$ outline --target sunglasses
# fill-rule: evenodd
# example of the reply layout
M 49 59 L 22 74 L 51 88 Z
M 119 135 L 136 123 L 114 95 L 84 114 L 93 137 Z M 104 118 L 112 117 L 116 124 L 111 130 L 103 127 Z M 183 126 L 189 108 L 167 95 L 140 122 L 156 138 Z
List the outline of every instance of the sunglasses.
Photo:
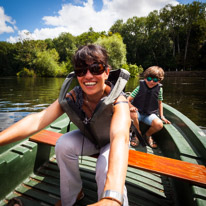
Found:
M 153 80 L 154 83 L 155 81 L 155 83 L 159 81 L 160 80 L 156 77 L 152 78 L 153 77 L 147 77 L 147 81 L 149 81 L 149 82 Z
M 92 75 L 98 75 L 102 74 L 105 70 L 106 69 L 106 65 L 99 63 L 93 63 L 95 64 L 87 65 L 87 66 L 83 68 L 81 67 L 74 70 L 75 74 L 76 74 L 76 76 L 80 77 L 85 76 L 88 70 L 89 70 Z

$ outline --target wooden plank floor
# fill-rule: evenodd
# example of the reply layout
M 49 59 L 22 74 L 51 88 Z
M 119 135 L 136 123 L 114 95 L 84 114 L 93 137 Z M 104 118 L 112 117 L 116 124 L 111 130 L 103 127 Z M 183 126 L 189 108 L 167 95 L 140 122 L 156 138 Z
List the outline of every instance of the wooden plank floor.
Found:
M 59 182 L 59 170 L 56 161 L 55 156 L 51 161 L 46 164 L 38 170 L 36 174 L 33 174 L 28 178 L 0 203 L 0 205 L 6 205 L 7 201 L 12 198 L 18 196 L 26 206 L 37 206 L 41 205 L 48 206 L 54 205 L 60 199 Z M 165 177 L 159 175 L 146 172 L 132 168 L 128 168 L 126 183 L 128 195 L 130 206 L 155 206 L 162 205 L 167 206 L 176 205 L 174 199 L 172 188 L 169 179 Z M 96 159 L 91 157 L 83 157 L 82 163 L 80 159 L 80 170 L 83 181 L 83 189 L 85 194 L 85 198 L 76 205 L 78 206 L 84 206 L 93 203 L 97 201 L 97 186 L 95 180 L 95 171 Z

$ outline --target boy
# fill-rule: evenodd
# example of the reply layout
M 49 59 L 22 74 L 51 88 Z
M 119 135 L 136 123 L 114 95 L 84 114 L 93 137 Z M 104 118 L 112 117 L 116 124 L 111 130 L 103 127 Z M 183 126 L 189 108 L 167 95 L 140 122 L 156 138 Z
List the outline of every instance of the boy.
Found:
M 130 115 L 134 125 L 139 133 L 141 134 L 139 127 L 139 120 L 150 126 L 149 128 L 143 136 L 145 142 L 152 148 L 157 148 L 157 144 L 155 142 L 152 137 L 153 134 L 159 131 L 163 128 L 163 120 L 167 125 L 171 123 L 163 115 L 163 107 L 162 103 L 163 97 L 163 91 L 161 82 L 164 78 L 164 72 L 162 68 L 157 66 L 152 66 L 145 70 L 144 75 L 144 80 L 140 80 L 140 85 L 132 92 L 128 98 L 129 102 L 131 102 L 130 107 Z M 131 140 L 131 146 L 135 147 L 138 146 L 139 142 L 138 138 L 134 135 Z M 158 116 L 159 113 L 159 118 Z

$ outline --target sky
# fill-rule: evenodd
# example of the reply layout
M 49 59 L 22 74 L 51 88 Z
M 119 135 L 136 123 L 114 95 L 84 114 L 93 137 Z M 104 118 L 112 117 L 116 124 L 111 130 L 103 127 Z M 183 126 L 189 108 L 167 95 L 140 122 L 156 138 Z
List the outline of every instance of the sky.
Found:
M 147 16 L 152 10 L 159 10 L 168 4 L 172 4 L 172 5 L 192 3 L 192 0 L 0 0 L 0 41 L 6 41 L 12 43 L 25 39 L 35 39 L 33 40 L 50 38 L 52 39 L 58 37 L 63 32 L 68 32 L 75 36 L 82 34 L 84 32 L 88 32 L 91 26 L 95 32 L 105 31 L 107 32 L 110 28 L 118 19 L 123 19 L 125 23 L 127 19 L 135 16 L 140 17 Z M 206 0 L 198 0 L 201 2 L 205 2 Z

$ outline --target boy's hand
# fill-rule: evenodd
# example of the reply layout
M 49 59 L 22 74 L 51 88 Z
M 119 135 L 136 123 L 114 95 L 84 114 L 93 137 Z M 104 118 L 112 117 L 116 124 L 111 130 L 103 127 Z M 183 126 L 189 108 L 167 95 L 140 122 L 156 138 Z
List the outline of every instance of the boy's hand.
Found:
M 133 106 L 134 107 L 130 107 L 130 112 L 136 112 L 138 109 L 137 108 Z
M 161 120 L 165 122 L 165 124 L 170 124 L 172 123 L 168 120 L 163 116 L 162 118 L 161 116 Z

